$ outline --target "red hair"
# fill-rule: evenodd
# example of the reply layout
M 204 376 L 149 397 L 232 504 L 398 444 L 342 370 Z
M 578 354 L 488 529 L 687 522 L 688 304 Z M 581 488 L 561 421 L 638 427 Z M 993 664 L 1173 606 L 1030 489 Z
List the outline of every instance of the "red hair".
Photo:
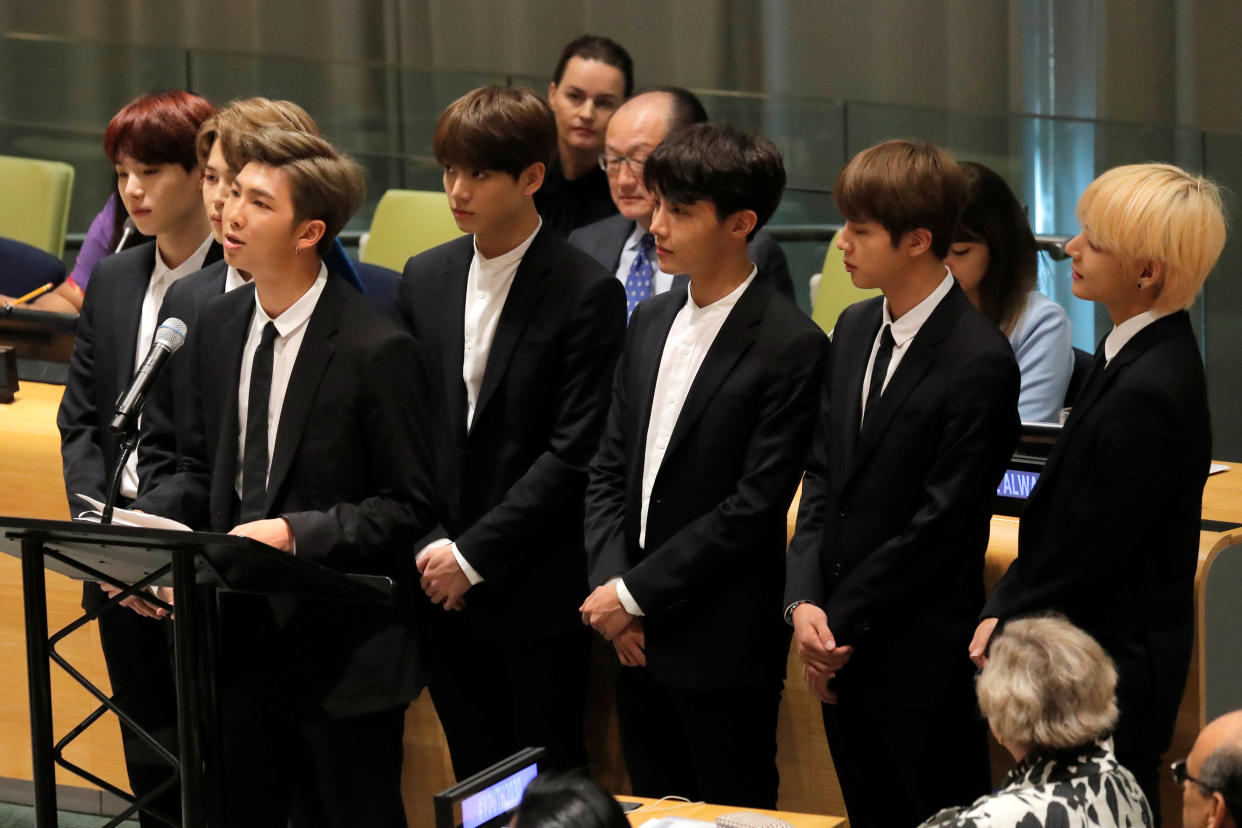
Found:
M 187 171 L 193 170 L 198 164 L 194 140 L 201 124 L 214 114 L 214 107 L 205 99 L 189 92 L 177 90 L 144 95 L 130 102 L 113 117 L 104 135 L 104 151 L 111 163 L 116 164 L 122 153 L 142 163 L 153 164 L 178 163 Z

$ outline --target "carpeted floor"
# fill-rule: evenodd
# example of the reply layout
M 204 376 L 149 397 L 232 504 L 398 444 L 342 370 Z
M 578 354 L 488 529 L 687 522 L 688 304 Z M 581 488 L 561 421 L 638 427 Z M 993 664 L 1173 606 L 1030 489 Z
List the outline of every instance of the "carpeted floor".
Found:
M 35 818 L 34 809 L 30 807 L 5 803 L 0 803 L 0 828 L 30 828 L 35 825 Z M 109 821 L 108 817 L 96 815 L 81 814 L 61 811 L 58 820 L 58 828 L 97 828 L 104 825 Z M 135 821 L 128 821 L 123 825 L 135 827 L 139 824 Z

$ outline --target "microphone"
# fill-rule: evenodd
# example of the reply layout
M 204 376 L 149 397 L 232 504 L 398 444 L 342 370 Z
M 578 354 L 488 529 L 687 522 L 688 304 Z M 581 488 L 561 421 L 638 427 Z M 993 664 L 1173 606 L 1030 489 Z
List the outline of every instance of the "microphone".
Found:
M 119 400 L 110 427 L 115 432 L 126 432 L 136 426 L 138 416 L 146 400 L 146 393 L 170 355 L 184 344 L 187 327 L 180 319 L 170 317 L 160 325 L 154 337 L 153 343 L 142 364 L 134 376 L 129 387 Z
M 138 230 L 132 217 L 127 217 L 122 228 L 122 233 L 118 242 L 114 250 L 114 254 L 122 251 L 130 237 Z

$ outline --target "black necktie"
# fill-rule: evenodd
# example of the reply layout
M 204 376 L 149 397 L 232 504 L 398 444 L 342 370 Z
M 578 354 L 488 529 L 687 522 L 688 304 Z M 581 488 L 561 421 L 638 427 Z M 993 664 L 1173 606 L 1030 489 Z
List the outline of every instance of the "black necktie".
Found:
M 890 325 L 884 325 L 880 337 L 880 343 L 874 361 L 865 405 L 863 411 L 864 417 L 876 400 L 881 396 L 891 359 L 894 342 Z
M 269 404 L 273 366 L 273 343 L 278 334 L 275 324 L 269 321 L 263 329 L 261 340 L 253 355 L 247 405 L 247 415 L 242 474 L 242 501 L 239 522 L 246 522 L 263 518 L 269 462 L 268 445 L 268 424 Z

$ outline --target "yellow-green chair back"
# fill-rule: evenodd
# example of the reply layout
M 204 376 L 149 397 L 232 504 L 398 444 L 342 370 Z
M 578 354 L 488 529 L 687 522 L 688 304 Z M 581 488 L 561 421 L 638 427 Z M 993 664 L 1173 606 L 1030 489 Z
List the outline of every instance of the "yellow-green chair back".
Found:
M 361 259 L 364 263 L 380 265 L 401 272 L 410 257 L 430 248 L 461 236 L 448 204 L 446 195 L 441 191 L 424 191 L 391 189 L 386 191 L 378 203 L 371 224 L 367 243 Z
M 844 267 L 843 252 L 835 245 L 835 238 L 829 245 L 822 271 L 812 314 L 813 320 L 826 332 L 831 332 L 835 325 L 839 314 L 848 306 L 864 299 L 881 294 L 878 289 L 862 289 L 854 286 L 850 276 Z
M 0 194 L 0 236 L 20 241 L 41 249 L 59 258 L 63 253 L 74 173 L 73 167 L 65 163 L 0 155 L 0 180 L 3 184 Z

